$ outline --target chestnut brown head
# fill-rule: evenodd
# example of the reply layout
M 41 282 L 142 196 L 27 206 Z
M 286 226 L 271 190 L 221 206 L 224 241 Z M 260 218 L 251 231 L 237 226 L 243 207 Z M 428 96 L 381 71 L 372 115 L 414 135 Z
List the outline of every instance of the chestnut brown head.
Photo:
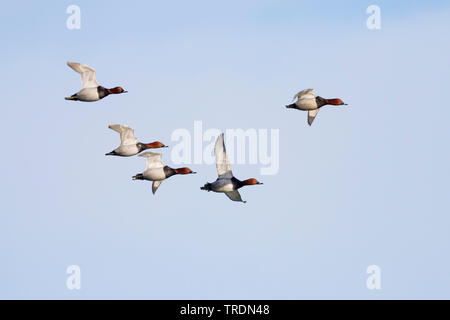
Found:
M 264 183 L 259 182 L 257 179 L 251 178 L 243 181 L 242 180 L 242 185 L 260 185 Z
M 117 94 L 126 93 L 129 91 L 125 91 L 122 87 L 118 86 L 120 87 L 116 87 L 109 89 L 108 88 L 108 93 L 113 94 Z
M 343 105 L 348 105 L 345 103 L 340 99 L 336 98 L 337 99 L 325 99 L 326 104 L 338 106 Z
M 162 142 L 158 141 L 155 142 L 147 144 L 145 144 L 145 149 L 150 149 L 161 148 L 165 148 L 169 146 L 164 145 Z
M 189 174 L 196 174 L 196 172 L 192 171 L 190 168 L 184 167 L 183 168 L 173 169 L 176 174 L 184 174 L 182 175 Z

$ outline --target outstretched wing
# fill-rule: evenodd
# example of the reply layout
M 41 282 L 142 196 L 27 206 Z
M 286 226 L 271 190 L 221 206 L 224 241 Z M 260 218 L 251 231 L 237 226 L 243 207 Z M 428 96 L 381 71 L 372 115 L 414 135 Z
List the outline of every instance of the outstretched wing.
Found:
M 234 191 L 224 193 L 228 196 L 229 199 L 233 201 L 246 203 L 246 201 L 243 201 L 239 192 L 239 191 L 236 190 Z
M 311 126 L 315 118 L 319 111 L 319 109 L 315 109 L 313 110 L 309 110 L 308 113 L 308 124 Z
M 113 130 L 119 133 L 120 133 L 121 145 L 134 145 L 138 143 L 138 142 L 134 135 L 134 129 L 126 125 L 116 124 L 112 125 L 107 126 Z
M 138 155 L 141 157 L 147 157 L 146 170 L 149 169 L 162 168 L 166 165 L 162 162 L 162 155 L 161 153 L 153 152 L 148 152 Z
M 163 181 L 153 181 L 152 188 L 152 193 L 155 194 L 157 190 Z
M 297 93 L 293 98 L 294 101 L 295 99 L 296 98 L 300 99 L 304 96 L 310 94 L 315 95 L 312 93 L 313 89 L 306 89 L 304 90 L 303 90 Z
M 87 65 L 73 62 L 67 62 L 67 65 L 77 72 L 80 73 L 82 82 L 82 88 L 87 88 L 98 87 L 99 85 L 96 80 L 96 73 L 95 69 Z
M 232 173 L 230 163 L 227 156 L 224 141 L 224 134 L 222 133 L 217 139 L 216 141 L 215 148 L 216 166 L 219 177 L 233 177 Z

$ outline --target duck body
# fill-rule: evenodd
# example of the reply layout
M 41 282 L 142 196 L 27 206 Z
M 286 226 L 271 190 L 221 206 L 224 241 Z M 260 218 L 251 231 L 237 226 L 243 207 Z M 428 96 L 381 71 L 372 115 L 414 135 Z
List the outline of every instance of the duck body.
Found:
M 182 174 L 182 175 L 189 174 L 196 174 L 191 169 L 187 168 L 181 168 L 175 169 L 170 167 L 166 165 L 162 162 L 162 154 L 153 152 L 147 152 L 140 155 L 139 156 L 147 158 L 147 166 L 143 173 L 139 173 L 132 177 L 133 180 L 145 180 L 153 182 L 152 187 L 152 191 L 154 195 L 163 181 L 175 175 Z
M 223 193 L 235 191 L 239 189 L 237 185 L 233 180 L 233 179 L 238 180 L 232 176 L 231 180 L 230 178 L 219 178 L 214 182 L 205 184 L 205 186 L 201 188 L 203 190 L 217 192 L 221 192 Z
M 146 169 L 142 174 L 138 174 L 132 178 L 135 180 L 139 180 L 156 181 L 162 181 L 171 177 L 177 174 L 178 169 L 174 169 L 166 165 L 162 168 Z
M 286 107 L 291 108 L 308 111 L 306 110 L 312 110 L 317 109 L 324 105 L 321 101 L 322 99 L 321 97 L 317 97 L 312 91 L 314 89 L 308 89 L 306 90 L 300 91 L 294 98 L 294 100 L 296 96 L 298 99 L 296 102 Z
M 254 185 L 263 184 L 252 178 L 242 181 L 234 177 L 230 165 L 226 152 L 224 141 L 224 135 L 223 133 L 217 138 L 215 148 L 216 164 L 218 175 L 217 180 L 211 183 L 207 183 L 202 187 L 200 188 L 201 190 L 217 192 L 218 193 L 225 193 L 230 200 L 238 202 L 244 202 L 238 190 L 244 186 L 249 185 Z
M 81 90 L 70 97 L 66 98 L 66 100 L 82 101 L 87 102 L 93 102 L 102 99 L 110 94 L 108 90 L 109 89 L 107 89 L 101 86 L 97 86 L 99 87 L 85 88 L 81 89 Z
M 163 166 L 165 167 L 159 168 L 146 169 L 142 174 L 142 176 L 143 180 L 154 181 L 161 181 L 166 179 L 174 175 L 173 169 L 167 166 Z
M 127 91 L 120 87 L 116 87 L 108 89 L 98 84 L 96 80 L 96 73 L 95 69 L 87 65 L 73 62 L 67 62 L 68 66 L 81 75 L 82 85 L 82 89 L 78 92 L 69 97 L 64 98 L 67 100 L 88 102 L 92 102 L 100 100 L 107 96 L 111 94 L 115 94 L 126 93 Z
M 325 99 L 319 96 L 317 96 L 313 99 L 299 99 L 299 101 L 288 106 L 290 108 L 306 111 L 312 110 L 316 110 L 327 104 Z
M 235 191 L 241 188 L 246 185 L 250 185 L 243 181 L 241 181 L 233 176 L 234 177 L 228 178 L 230 177 L 219 177 L 215 182 L 211 183 L 208 183 L 201 189 L 204 190 L 216 192 L 221 192 L 223 193 Z M 254 183 L 257 184 L 262 184 L 260 183 Z
M 106 154 L 107 155 L 112 155 L 117 156 L 128 157 L 133 156 L 145 150 L 142 143 L 136 143 L 138 144 L 128 145 L 120 145 L 119 147 L 115 149 L 111 152 Z
M 111 152 L 106 154 L 107 156 L 109 155 L 127 157 L 135 155 L 145 150 L 150 149 L 167 147 L 162 143 L 158 141 L 151 143 L 145 144 L 140 142 L 135 138 L 134 133 L 134 129 L 126 125 L 118 124 L 110 125 L 107 127 L 119 133 L 120 133 L 121 145 L 115 149 Z

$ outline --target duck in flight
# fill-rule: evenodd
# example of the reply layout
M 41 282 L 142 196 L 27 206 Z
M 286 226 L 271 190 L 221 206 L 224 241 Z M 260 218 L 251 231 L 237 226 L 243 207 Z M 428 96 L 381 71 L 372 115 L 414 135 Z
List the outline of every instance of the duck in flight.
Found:
M 96 78 L 96 73 L 95 69 L 87 65 L 73 62 L 67 62 L 67 65 L 77 72 L 80 73 L 82 82 L 82 89 L 78 92 L 69 97 L 64 98 L 67 100 L 79 101 L 90 102 L 97 101 L 104 98 L 110 94 L 119 94 L 128 92 L 121 87 L 116 87 L 109 89 L 105 88 L 97 83 Z
M 215 182 L 211 183 L 207 183 L 200 189 L 203 190 L 224 193 L 230 200 L 240 202 L 247 202 L 242 200 L 241 196 L 238 190 L 244 186 L 253 185 L 258 185 L 263 184 L 253 178 L 241 181 L 234 177 L 230 167 L 230 163 L 226 154 L 226 150 L 224 142 L 224 134 L 222 133 L 216 140 L 215 148 L 216 166 L 218 174 L 218 178 Z
M 306 89 L 301 91 L 294 96 L 294 99 L 297 98 L 297 101 L 294 103 L 286 106 L 286 108 L 298 109 L 299 110 L 308 111 L 308 124 L 311 126 L 314 120 L 318 113 L 320 108 L 326 105 L 336 105 L 334 106 L 347 105 L 340 99 L 325 99 L 319 96 L 317 96 L 313 93 L 313 89 Z
M 114 124 L 107 127 L 119 133 L 121 142 L 120 146 L 114 150 L 104 155 L 110 155 L 126 157 L 132 156 L 137 154 L 143 151 L 148 149 L 161 148 L 167 147 L 162 143 L 158 141 L 150 143 L 145 144 L 145 143 L 138 142 L 134 135 L 134 129 L 126 125 L 118 124 Z
M 146 168 L 144 172 L 136 175 L 131 178 L 134 180 L 144 180 L 153 181 L 152 189 L 153 195 L 155 193 L 163 181 L 170 177 L 174 175 L 183 174 L 181 175 L 190 174 L 196 174 L 191 169 L 187 168 L 181 168 L 175 169 L 168 166 L 162 162 L 162 154 L 155 152 L 146 152 L 138 156 L 147 158 Z

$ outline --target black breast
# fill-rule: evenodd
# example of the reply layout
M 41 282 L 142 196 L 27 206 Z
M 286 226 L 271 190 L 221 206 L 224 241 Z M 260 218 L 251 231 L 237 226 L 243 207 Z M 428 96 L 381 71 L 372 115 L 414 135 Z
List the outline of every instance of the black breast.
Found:
M 166 178 L 168 178 L 174 175 L 175 173 L 175 171 L 171 168 L 169 166 L 165 166 L 163 169 L 164 171 L 164 175 L 165 173 Z
M 317 96 L 316 99 L 316 103 L 318 107 L 319 108 L 325 105 L 326 105 L 325 99 L 321 98 L 323 97 Z
M 233 185 L 235 190 L 236 190 L 242 187 L 243 186 L 241 181 L 234 177 L 233 178 L 232 176 L 231 181 Z
M 109 93 L 106 88 L 102 87 L 103 86 L 98 86 L 97 89 L 100 100 L 101 99 L 107 96 L 108 94 L 109 96 Z

